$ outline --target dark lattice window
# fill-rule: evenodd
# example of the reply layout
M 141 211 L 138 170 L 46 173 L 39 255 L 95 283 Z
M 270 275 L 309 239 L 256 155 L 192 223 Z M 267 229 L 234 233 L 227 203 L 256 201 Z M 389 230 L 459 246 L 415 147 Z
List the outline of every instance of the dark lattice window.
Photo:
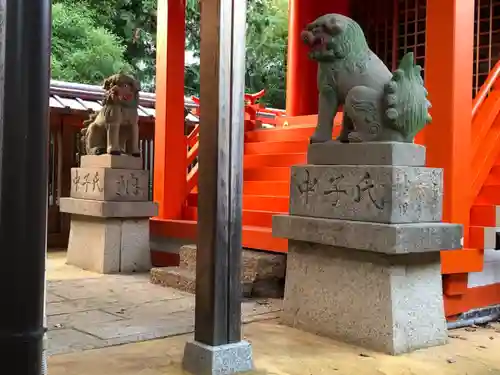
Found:
M 391 69 L 395 69 L 395 63 L 394 54 L 397 28 L 394 21 L 394 0 L 388 0 L 371 1 L 361 0 L 356 0 L 352 2 L 351 8 L 353 18 L 360 24 L 364 31 L 370 47 L 382 60 Z

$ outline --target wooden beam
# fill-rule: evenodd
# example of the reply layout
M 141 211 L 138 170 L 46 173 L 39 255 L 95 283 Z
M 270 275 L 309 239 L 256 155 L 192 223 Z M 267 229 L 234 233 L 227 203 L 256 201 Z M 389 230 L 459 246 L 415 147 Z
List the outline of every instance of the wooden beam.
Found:
M 244 135 L 244 109 L 245 43 L 246 8 L 244 0 L 203 0 L 201 11 L 200 120 L 198 226 L 198 237 L 196 287 L 195 340 L 206 345 L 216 346 L 239 342 L 241 338 L 241 281 L 242 191 Z

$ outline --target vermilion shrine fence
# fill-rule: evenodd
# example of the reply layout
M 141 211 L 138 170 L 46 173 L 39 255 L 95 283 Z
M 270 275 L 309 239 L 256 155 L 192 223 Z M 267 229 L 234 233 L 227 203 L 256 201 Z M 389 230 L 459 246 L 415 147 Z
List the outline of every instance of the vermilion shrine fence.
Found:
M 50 114 L 49 174 L 48 199 L 48 248 L 66 248 L 69 234 L 69 216 L 59 212 L 59 197 L 69 196 L 71 185 L 70 168 L 77 167 L 79 162 L 78 145 L 81 129 L 90 112 L 100 109 L 103 90 L 97 86 L 51 81 Z M 154 151 L 155 94 L 141 93 L 139 110 L 140 144 L 144 166 L 150 173 L 150 198 L 152 198 Z M 246 106 L 246 129 L 259 127 L 264 123 L 274 127 L 276 116 L 283 115 L 284 111 L 265 108 L 256 102 L 265 94 L 263 90 L 256 94 L 245 96 Z M 186 135 L 186 147 L 188 154 L 188 162 L 186 170 L 186 177 L 192 190 L 197 185 L 198 125 Z M 195 115 L 194 120 L 199 113 L 199 100 L 195 97 L 185 99 L 185 107 Z

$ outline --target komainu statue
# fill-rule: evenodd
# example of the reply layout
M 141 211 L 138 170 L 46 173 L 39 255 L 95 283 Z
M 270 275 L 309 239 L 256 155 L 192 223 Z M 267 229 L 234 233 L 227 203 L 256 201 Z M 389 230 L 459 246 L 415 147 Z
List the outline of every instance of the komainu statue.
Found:
M 427 99 L 427 91 L 424 87 L 420 66 L 415 65 L 412 53 L 405 54 L 396 72 L 391 73 L 385 65 L 369 48 L 361 27 L 353 20 L 345 16 L 337 14 L 327 14 L 310 23 L 302 34 L 303 41 L 311 48 L 310 57 L 319 63 L 318 76 L 319 104 L 317 127 L 311 139 L 311 143 L 331 141 L 332 135 L 333 119 L 340 106 L 343 106 L 343 124 L 338 140 L 342 142 L 357 141 L 384 141 L 413 142 L 415 135 L 432 120 L 429 114 L 430 103 Z
M 101 110 L 91 115 L 89 119 L 84 122 L 85 128 L 81 131 L 85 152 L 80 152 L 82 153 L 97 155 L 108 153 L 114 155 L 118 155 L 126 153 L 140 158 L 139 142 L 138 109 L 140 85 L 136 80 L 131 77 L 124 74 L 116 74 L 106 79 L 103 86 L 105 94 Z

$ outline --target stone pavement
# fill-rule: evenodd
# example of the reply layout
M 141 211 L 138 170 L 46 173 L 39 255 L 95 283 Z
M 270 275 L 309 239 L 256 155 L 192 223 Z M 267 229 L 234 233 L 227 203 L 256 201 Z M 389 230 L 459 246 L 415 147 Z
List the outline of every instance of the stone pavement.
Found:
M 65 265 L 64 253 L 50 253 L 47 268 L 48 285 L 47 290 L 47 320 L 49 344 L 48 353 L 50 355 L 111 346 L 190 333 L 194 331 L 194 295 L 151 284 L 147 274 L 122 275 L 98 275 Z M 277 300 L 243 301 L 242 308 L 243 321 L 248 322 L 256 320 L 276 318 L 276 314 L 280 309 L 281 302 Z
M 277 319 L 263 322 L 254 322 L 243 327 L 245 338 L 251 342 L 253 347 L 256 370 L 248 374 L 263 375 L 439 375 L 500 375 L 500 324 L 489 328 L 463 329 L 452 331 L 449 345 L 420 350 L 410 354 L 391 356 L 365 350 L 278 324 Z M 62 355 L 56 355 L 48 358 L 49 375 L 178 375 L 185 374 L 180 367 L 184 345 L 191 335 L 183 335 L 169 338 Z

